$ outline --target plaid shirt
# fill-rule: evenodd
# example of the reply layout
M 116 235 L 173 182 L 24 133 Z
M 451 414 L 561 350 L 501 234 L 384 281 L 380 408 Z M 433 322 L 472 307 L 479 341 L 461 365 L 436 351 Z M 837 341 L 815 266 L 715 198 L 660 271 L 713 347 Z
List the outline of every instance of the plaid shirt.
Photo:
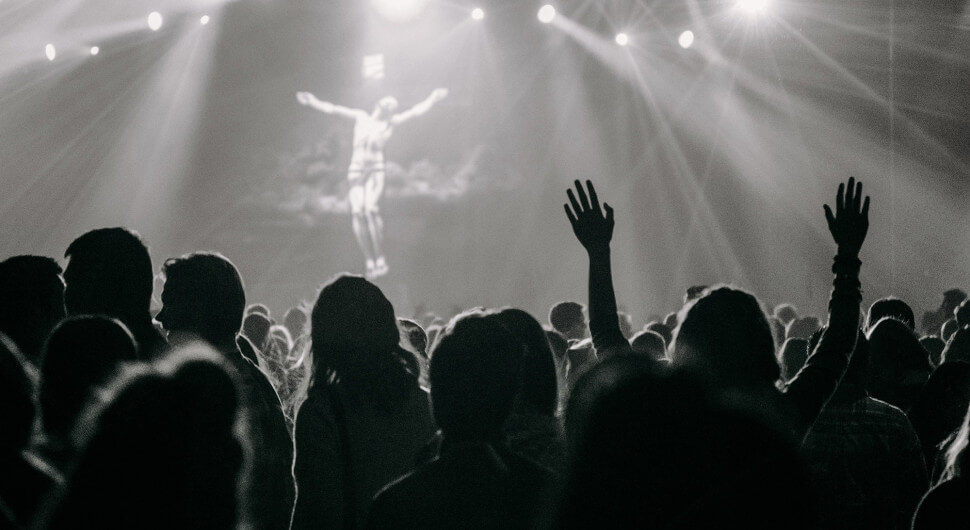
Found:
M 909 522 L 917 504 L 929 485 L 919 441 L 907 417 L 900 409 L 869 396 L 863 388 L 843 382 L 810 429 L 802 447 L 802 452 L 816 485 L 821 514 L 822 528 L 909 528 Z

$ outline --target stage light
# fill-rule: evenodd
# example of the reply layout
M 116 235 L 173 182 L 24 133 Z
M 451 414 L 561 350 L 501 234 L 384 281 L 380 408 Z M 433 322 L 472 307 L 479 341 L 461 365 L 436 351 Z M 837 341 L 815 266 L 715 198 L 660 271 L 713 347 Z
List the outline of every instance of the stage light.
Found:
M 484 11 L 480 8 L 476 8 L 472 10 L 471 15 L 472 18 L 479 21 L 483 19 L 485 15 Z
M 48 43 L 45 47 L 45 55 L 49 61 L 53 61 L 56 57 L 56 47 L 52 44 Z
M 691 47 L 694 41 L 695 37 L 692 31 L 686 30 L 679 35 L 678 42 L 682 48 L 687 49 Z
M 90 48 L 90 55 L 95 56 L 99 54 L 100 50 L 101 49 L 97 46 L 94 46 Z
M 210 19 L 211 18 L 207 15 L 203 15 L 200 19 L 200 24 L 202 25 L 206 25 L 209 23 Z
M 393 22 L 407 22 L 416 18 L 426 7 L 428 0 L 371 0 L 374 9 L 383 17 Z
M 769 0 L 738 0 L 737 5 L 738 8 L 750 14 L 760 14 L 766 11 L 769 5 Z
M 543 23 L 548 23 L 552 22 L 556 15 L 556 8 L 549 4 L 546 4 L 540 8 L 537 14 L 538 20 Z
M 163 21 L 162 15 L 156 11 L 152 11 L 148 16 L 147 21 L 149 28 L 153 31 L 157 31 L 162 27 Z
M 629 36 L 625 33 L 618 33 L 615 37 L 615 41 L 617 45 L 623 46 L 627 46 L 629 43 Z

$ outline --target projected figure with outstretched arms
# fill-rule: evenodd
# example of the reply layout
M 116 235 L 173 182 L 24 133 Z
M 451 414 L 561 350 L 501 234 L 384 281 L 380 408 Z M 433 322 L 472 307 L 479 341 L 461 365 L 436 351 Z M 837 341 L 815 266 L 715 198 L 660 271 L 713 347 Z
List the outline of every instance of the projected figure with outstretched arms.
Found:
M 438 88 L 433 91 L 429 97 L 406 111 L 394 114 L 398 107 L 397 99 L 389 96 L 382 98 L 371 112 L 349 108 L 320 100 L 309 92 L 298 92 L 296 96 L 299 103 L 328 114 L 338 115 L 355 120 L 352 155 L 347 177 L 350 187 L 349 196 L 354 234 L 366 261 L 366 276 L 371 279 L 388 273 L 388 265 L 382 249 L 383 221 L 379 211 L 379 200 L 383 192 L 385 176 L 384 147 L 396 126 L 410 119 L 424 114 L 448 95 L 448 89 Z

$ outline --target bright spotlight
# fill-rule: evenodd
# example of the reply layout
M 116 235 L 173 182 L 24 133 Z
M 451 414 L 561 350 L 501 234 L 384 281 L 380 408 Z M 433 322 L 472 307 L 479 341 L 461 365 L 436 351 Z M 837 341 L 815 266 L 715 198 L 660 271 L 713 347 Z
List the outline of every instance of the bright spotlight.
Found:
M 543 23 L 548 23 L 552 22 L 556 15 L 556 8 L 549 4 L 546 4 L 540 8 L 537 14 L 538 20 Z
M 202 25 L 206 25 L 209 23 L 210 19 L 209 15 L 203 15 L 200 19 L 200 24 Z
M 483 19 L 485 15 L 484 11 L 480 8 L 474 8 L 471 13 L 471 17 L 475 20 L 483 20 Z
M 147 20 L 149 28 L 153 31 L 159 30 L 162 26 L 163 22 L 163 18 L 161 14 L 156 11 L 152 11 L 148 16 Z
M 423 12 L 429 0 L 371 0 L 374 9 L 382 16 L 388 20 L 399 23 L 411 21 Z
M 625 33 L 618 33 L 615 37 L 615 41 L 617 45 L 623 46 L 627 46 L 629 43 L 629 36 Z
M 99 54 L 100 50 L 101 49 L 97 46 L 94 46 L 90 48 L 90 55 L 95 56 Z
M 681 33 L 678 39 L 678 43 L 682 48 L 687 49 L 691 47 L 695 39 L 693 32 L 689 30 L 686 30 Z
M 56 49 L 54 45 L 49 42 L 45 47 L 45 55 L 49 61 L 53 61 L 56 57 Z
M 769 5 L 769 0 L 738 0 L 737 5 L 738 8 L 750 14 L 760 14 L 766 11 Z

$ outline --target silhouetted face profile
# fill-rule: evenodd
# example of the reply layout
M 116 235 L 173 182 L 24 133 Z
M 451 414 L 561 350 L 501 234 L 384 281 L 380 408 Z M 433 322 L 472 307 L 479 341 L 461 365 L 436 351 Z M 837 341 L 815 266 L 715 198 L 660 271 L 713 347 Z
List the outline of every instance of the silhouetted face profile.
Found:
M 245 308 L 245 295 L 242 281 L 234 265 L 226 258 L 216 253 L 197 252 L 167 261 L 163 268 L 165 283 L 162 295 L 163 308 L 155 318 L 169 332 L 191 333 L 219 347 L 226 347 L 234 344 L 234 340 L 241 327 Z

